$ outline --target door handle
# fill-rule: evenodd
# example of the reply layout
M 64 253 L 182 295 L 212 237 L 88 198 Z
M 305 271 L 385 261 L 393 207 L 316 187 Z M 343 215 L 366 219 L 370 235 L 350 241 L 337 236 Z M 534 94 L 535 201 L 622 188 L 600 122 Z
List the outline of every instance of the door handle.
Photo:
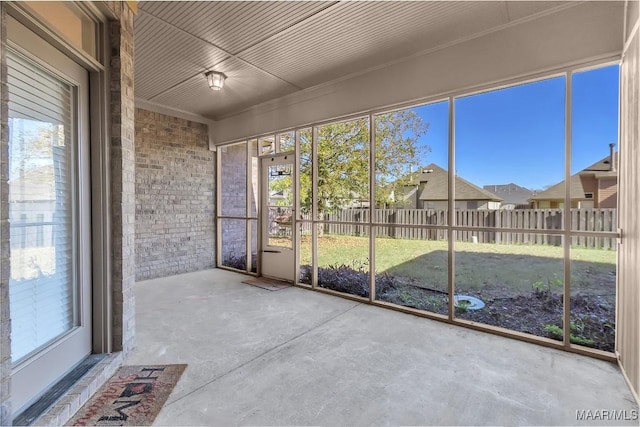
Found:
M 264 250 L 261 252 L 266 253 L 281 253 L 281 251 L 275 250 Z

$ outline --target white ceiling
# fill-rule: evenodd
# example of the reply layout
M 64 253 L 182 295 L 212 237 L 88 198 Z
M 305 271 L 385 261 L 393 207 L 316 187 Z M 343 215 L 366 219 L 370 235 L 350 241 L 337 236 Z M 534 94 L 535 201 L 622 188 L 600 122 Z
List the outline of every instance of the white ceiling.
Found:
M 406 57 L 441 48 L 574 5 L 570 2 L 455 1 L 379 2 L 235 2 L 180 2 L 141 2 L 135 21 L 135 87 L 137 99 L 217 120 L 234 114 L 259 103 L 379 67 Z M 204 74 L 208 69 L 224 72 L 228 77 L 223 91 L 213 92 L 208 88 Z

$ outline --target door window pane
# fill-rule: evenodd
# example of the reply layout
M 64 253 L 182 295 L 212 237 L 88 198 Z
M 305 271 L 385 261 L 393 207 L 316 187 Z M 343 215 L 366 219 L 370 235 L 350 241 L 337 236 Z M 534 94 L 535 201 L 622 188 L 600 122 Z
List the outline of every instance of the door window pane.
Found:
M 293 196 L 293 163 L 284 164 L 269 165 L 267 170 L 268 188 L 268 204 L 267 208 L 268 216 L 268 246 L 282 247 L 291 249 L 293 246 L 292 224 Z
M 73 116 L 74 88 L 20 57 L 9 52 L 8 59 L 9 112 L 9 214 L 11 241 L 10 313 L 12 321 L 12 361 L 17 361 L 40 348 L 76 326 L 77 318 L 75 299 L 75 252 L 74 237 L 75 215 L 74 184 L 75 180 L 74 151 L 77 143 Z

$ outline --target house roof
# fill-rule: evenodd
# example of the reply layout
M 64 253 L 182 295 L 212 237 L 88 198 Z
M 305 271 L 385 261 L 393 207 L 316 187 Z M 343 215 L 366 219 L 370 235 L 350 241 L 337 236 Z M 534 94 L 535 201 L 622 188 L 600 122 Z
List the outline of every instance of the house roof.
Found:
M 616 178 L 617 176 L 617 170 L 612 170 L 610 162 L 610 156 L 606 156 L 606 157 L 579 172 L 579 174 L 584 175 L 593 175 L 598 179 L 607 177 Z M 616 151 L 614 154 L 614 164 L 618 164 L 618 154 Z
M 419 199 L 424 201 L 433 200 L 448 200 L 448 175 L 447 171 L 434 163 L 422 168 L 422 172 L 412 179 L 413 184 L 424 184 L 424 188 L 420 194 Z M 471 183 L 457 175 L 455 178 L 456 186 L 455 191 L 456 195 L 455 200 L 476 200 L 501 201 L 502 199 L 498 196 Z
M 585 192 L 582 177 L 593 176 L 597 178 L 617 177 L 617 170 L 611 170 L 610 163 L 610 156 L 607 156 L 575 174 L 570 177 L 570 193 L 572 199 L 585 199 Z M 529 198 L 529 200 L 549 200 L 564 199 L 565 193 L 565 181 L 563 180 L 543 191 Z M 618 152 L 614 153 L 614 162 L 618 162 Z
M 611 170 L 610 157 L 609 155 L 604 158 L 589 166 L 578 173 L 581 174 L 592 172 L 608 173 L 612 176 L 617 176 L 617 172 Z M 614 163 L 618 163 L 618 154 L 616 151 L 614 154 Z
M 485 185 L 483 188 L 502 198 L 504 203 L 513 204 L 527 204 L 529 198 L 535 194 L 533 190 L 525 188 L 513 183 L 508 184 L 494 185 Z
M 565 182 L 564 180 L 531 197 L 528 200 L 549 200 L 564 199 L 565 195 Z M 585 198 L 585 191 L 579 173 L 571 176 L 570 182 L 571 188 L 570 193 L 573 198 Z

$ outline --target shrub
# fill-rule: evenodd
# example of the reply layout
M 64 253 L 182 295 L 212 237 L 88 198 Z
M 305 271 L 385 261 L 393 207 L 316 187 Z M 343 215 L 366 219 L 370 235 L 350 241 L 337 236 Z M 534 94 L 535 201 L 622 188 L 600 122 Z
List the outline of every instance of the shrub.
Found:
M 318 286 L 337 291 L 368 298 L 369 296 L 369 277 L 368 268 L 365 264 L 355 262 L 351 265 L 344 264 L 338 265 L 332 265 L 318 268 Z M 390 275 L 386 273 L 376 275 L 376 292 L 382 294 L 395 287 L 395 279 Z M 311 284 L 312 280 L 312 270 L 311 266 L 306 265 L 300 267 L 300 282 L 304 283 Z
M 246 255 L 240 255 L 230 254 L 223 257 L 222 264 L 224 266 L 244 271 L 246 271 Z M 252 253 L 252 267 L 251 272 L 257 272 L 257 255 Z
M 362 266 L 359 266 L 355 269 L 347 265 L 343 264 L 338 266 L 318 267 L 318 286 L 358 296 L 365 297 L 369 297 L 369 273 L 365 272 Z
M 594 347 L 595 341 L 592 339 L 584 336 L 584 325 L 581 321 L 576 323 L 572 321 L 570 327 L 570 342 L 576 344 L 590 347 Z M 552 325 L 550 324 L 545 326 L 545 330 L 551 338 L 563 339 L 563 329 L 556 325 Z

